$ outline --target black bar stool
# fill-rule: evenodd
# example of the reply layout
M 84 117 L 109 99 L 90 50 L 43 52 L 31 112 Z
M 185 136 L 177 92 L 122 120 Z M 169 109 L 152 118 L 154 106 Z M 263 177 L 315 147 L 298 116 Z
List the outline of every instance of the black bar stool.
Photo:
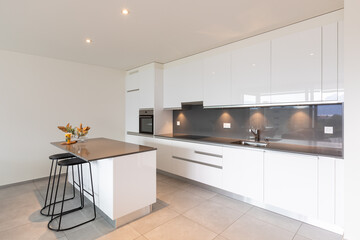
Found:
M 58 175 L 58 179 L 55 194 L 55 199 L 53 205 L 51 202 L 52 210 L 51 219 L 48 224 L 48 229 L 56 231 L 63 231 L 72 229 L 85 224 L 89 222 L 94 221 L 96 218 L 95 193 L 94 192 L 92 174 L 91 166 L 90 162 L 84 160 L 77 157 L 69 159 L 63 160 L 56 164 L 60 167 Z M 80 166 L 81 170 L 81 182 L 80 179 L 80 172 L 79 175 L 80 201 L 81 207 L 69 210 L 64 212 L 63 210 L 64 208 L 66 190 L 66 186 L 68 175 L 68 171 L 70 166 Z M 88 193 L 93 199 L 93 205 L 94 217 L 88 220 L 67 228 L 61 228 L 62 217 L 67 214 L 80 210 L 84 207 L 84 192 Z M 62 168 L 62 167 L 66 167 L 66 172 L 64 186 L 63 195 L 61 203 L 61 208 L 60 213 L 56 214 L 54 213 L 55 209 L 55 203 L 57 196 Z M 89 170 L 91 185 L 91 193 L 84 189 L 83 180 L 83 171 L 82 164 L 89 164 Z M 59 219 L 57 228 L 52 227 L 51 224 L 55 219 Z
M 55 154 L 48 157 L 52 161 L 50 171 L 47 188 L 45 200 L 43 208 L 40 211 L 41 214 L 45 216 L 51 216 L 50 211 L 50 203 L 52 202 L 53 191 L 54 187 L 56 174 L 57 166 L 58 161 L 76 157 L 72 154 L 70 153 L 62 153 L 58 154 Z M 74 180 L 74 171 L 73 173 L 73 196 L 70 198 L 66 199 L 66 201 L 69 200 L 74 199 L 75 195 L 75 184 L 78 185 Z M 55 167 L 52 184 L 51 183 L 53 168 L 54 162 L 55 160 Z M 51 202 L 47 204 L 49 193 L 50 185 L 52 185 L 51 190 L 50 193 L 51 191 L 49 202 Z M 47 209 L 48 208 L 47 214 L 45 210 L 46 209 Z M 60 202 L 58 201 L 59 202 L 55 202 L 55 204 Z

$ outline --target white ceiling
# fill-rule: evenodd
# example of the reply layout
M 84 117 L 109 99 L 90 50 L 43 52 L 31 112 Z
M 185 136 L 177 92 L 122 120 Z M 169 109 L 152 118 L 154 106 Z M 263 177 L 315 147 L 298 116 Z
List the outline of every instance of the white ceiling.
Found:
M 3 49 L 73 61 L 127 70 L 154 61 L 164 63 L 197 53 L 251 36 L 332 11 L 343 8 L 343 0 L 190 0 L 57 0 L 0 0 L 0 49 Z M 125 7 L 131 12 L 128 16 L 123 16 L 120 10 Z M 86 38 L 91 38 L 94 42 L 90 46 L 84 43 Z

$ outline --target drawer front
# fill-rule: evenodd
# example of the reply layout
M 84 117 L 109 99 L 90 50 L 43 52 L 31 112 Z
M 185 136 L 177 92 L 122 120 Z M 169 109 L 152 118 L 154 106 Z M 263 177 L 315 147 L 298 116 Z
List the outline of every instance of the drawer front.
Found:
M 173 156 L 173 163 L 176 169 L 173 173 L 186 178 L 199 182 L 212 186 L 220 188 L 222 187 L 222 169 L 215 167 L 210 166 L 189 161 L 185 159 L 175 158 Z
M 175 158 L 187 160 L 195 162 L 203 163 L 206 165 L 211 165 L 218 167 L 222 167 L 222 147 L 200 144 L 184 142 L 177 142 L 173 147 L 172 156 Z

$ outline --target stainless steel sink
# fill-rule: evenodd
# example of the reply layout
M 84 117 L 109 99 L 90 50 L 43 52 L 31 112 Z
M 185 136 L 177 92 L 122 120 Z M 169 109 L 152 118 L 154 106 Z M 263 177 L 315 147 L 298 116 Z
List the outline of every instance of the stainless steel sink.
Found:
M 260 142 L 250 141 L 244 140 L 240 140 L 238 141 L 232 142 L 232 144 L 246 145 L 250 146 L 261 147 L 266 147 L 267 145 L 267 143 L 265 142 Z

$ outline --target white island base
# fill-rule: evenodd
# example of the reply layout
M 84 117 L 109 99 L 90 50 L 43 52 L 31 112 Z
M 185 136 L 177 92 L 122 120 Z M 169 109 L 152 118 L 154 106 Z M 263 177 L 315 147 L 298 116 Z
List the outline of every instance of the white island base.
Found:
M 95 203 L 97 207 L 104 216 L 107 221 L 117 228 L 134 220 L 150 213 L 152 209 L 152 204 L 156 203 L 156 150 L 142 152 L 121 156 L 91 161 L 95 198 Z M 84 180 L 84 189 L 91 192 L 91 185 L 88 164 L 83 164 Z M 78 180 L 78 173 L 76 165 L 74 168 L 74 176 L 76 183 Z M 69 170 L 68 178 L 70 183 L 72 183 L 72 177 L 71 166 Z M 85 191 L 85 196 L 91 201 L 93 200 Z

